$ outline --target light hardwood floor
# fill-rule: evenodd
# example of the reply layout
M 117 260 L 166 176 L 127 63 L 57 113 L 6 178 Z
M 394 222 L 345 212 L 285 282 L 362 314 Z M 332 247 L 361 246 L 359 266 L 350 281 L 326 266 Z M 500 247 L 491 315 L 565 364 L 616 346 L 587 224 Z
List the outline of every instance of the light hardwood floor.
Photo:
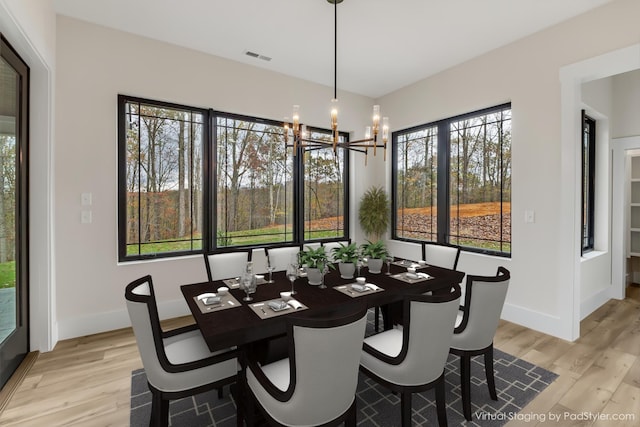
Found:
M 571 343 L 507 322 L 502 321 L 495 337 L 495 347 L 559 374 L 558 379 L 525 408 L 520 414 L 534 420 L 513 419 L 508 426 L 535 425 L 616 427 L 639 425 L 640 419 L 640 288 L 630 288 L 629 296 L 624 301 L 610 301 L 587 318 L 581 324 L 581 339 Z M 129 328 L 115 331 L 59 342 L 54 351 L 40 355 L 0 417 L 0 426 L 125 426 L 129 424 L 130 371 L 142 367 L 133 335 Z M 597 414 L 610 417 L 619 414 L 635 414 L 636 419 L 627 421 L 583 420 L 571 418 L 591 416 Z M 192 322 L 190 316 L 164 322 L 164 327 L 171 328 Z M 550 420 L 550 414 L 559 417 L 559 421 Z

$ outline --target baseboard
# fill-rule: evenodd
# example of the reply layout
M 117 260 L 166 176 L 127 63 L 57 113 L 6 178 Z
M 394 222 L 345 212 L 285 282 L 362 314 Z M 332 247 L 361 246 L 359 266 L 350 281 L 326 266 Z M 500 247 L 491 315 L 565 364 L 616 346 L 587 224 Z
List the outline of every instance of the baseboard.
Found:
M 581 302 L 580 309 L 580 320 L 582 320 L 604 304 L 608 301 L 613 298 L 612 293 L 613 290 L 611 284 L 603 289 L 595 293 Z
M 543 333 L 567 340 L 571 340 L 571 338 L 567 337 L 560 317 L 536 311 L 512 304 L 505 303 L 502 313 L 502 319 L 512 322 Z
M 27 354 L 19 366 L 0 391 L 0 415 L 2 413 L 10 401 L 16 391 L 26 376 L 37 359 L 39 355 L 38 350 Z
M 128 314 L 125 309 L 110 312 L 96 313 L 92 315 L 78 318 L 62 319 L 58 321 L 58 339 L 62 340 L 120 329 L 131 326 Z M 163 302 L 158 304 L 158 309 L 161 320 L 183 316 L 191 314 L 184 299 L 178 300 Z

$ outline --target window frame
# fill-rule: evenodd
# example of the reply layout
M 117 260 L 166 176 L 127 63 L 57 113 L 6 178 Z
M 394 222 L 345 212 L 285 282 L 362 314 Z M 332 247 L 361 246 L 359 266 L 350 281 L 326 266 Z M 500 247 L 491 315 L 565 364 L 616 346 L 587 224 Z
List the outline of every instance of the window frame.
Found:
M 284 245 L 302 245 L 312 242 L 342 241 L 349 238 L 350 228 L 349 220 L 350 172 L 350 161 L 349 150 L 342 148 L 344 169 L 342 173 L 343 191 L 342 203 L 343 209 L 342 235 L 334 237 L 305 240 L 305 206 L 304 199 L 305 178 L 303 158 L 306 147 L 298 146 L 293 162 L 292 182 L 293 186 L 293 220 L 292 224 L 293 239 L 289 241 L 231 246 L 218 246 L 216 233 L 218 217 L 217 194 L 217 150 L 218 146 L 217 133 L 217 118 L 221 117 L 276 126 L 283 126 L 283 122 L 216 110 L 190 106 L 174 103 L 119 94 L 117 106 L 117 123 L 118 217 L 118 262 L 125 262 L 188 256 L 196 254 L 221 252 L 236 250 Z M 127 159 L 126 138 L 127 126 L 125 105 L 130 102 L 150 105 L 161 108 L 168 108 L 198 112 L 203 115 L 202 180 L 202 244 L 200 249 L 142 254 L 127 255 L 127 200 L 126 169 Z M 306 126 L 311 132 L 330 133 L 329 129 Z M 349 132 L 339 132 L 342 140 L 349 142 Z M 288 148 L 289 153 L 293 148 Z
M 588 115 L 584 109 L 581 113 L 582 116 L 581 144 L 581 255 L 595 250 L 595 189 L 596 167 L 596 143 L 597 121 Z M 588 171 L 585 168 L 585 157 L 587 157 Z M 585 225 L 585 210 L 586 209 L 587 222 Z M 588 141 L 585 141 L 585 137 L 588 132 Z M 588 200 L 585 202 L 585 194 Z
M 392 161 L 391 182 L 391 200 L 392 204 L 391 221 L 391 239 L 415 243 L 430 242 L 445 244 L 450 244 L 450 204 L 451 168 L 450 164 L 451 158 L 451 124 L 467 119 L 498 112 L 507 109 L 512 110 L 511 101 L 502 104 L 419 125 L 392 132 L 391 157 Z M 398 142 L 399 136 L 432 127 L 437 128 L 436 144 L 437 148 L 437 183 L 436 198 L 437 216 L 436 241 L 403 237 L 398 236 L 397 231 L 399 202 L 398 197 Z M 508 258 L 512 257 L 512 238 L 506 241 L 509 245 L 509 252 L 500 251 L 466 246 L 459 246 L 465 251 Z M 501 213 L 503 207 L 501 201 Z

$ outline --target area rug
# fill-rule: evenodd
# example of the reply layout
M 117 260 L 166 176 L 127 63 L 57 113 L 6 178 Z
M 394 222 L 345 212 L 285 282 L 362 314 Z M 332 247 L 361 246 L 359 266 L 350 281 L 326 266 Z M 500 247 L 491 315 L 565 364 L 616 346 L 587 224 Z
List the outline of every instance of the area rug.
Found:
M 482 356 L 473 357 L 471 367 L 471 396 L 473 421 L 466 422 L 462 413 L 462 403 L 460 397 L 459 360 L 457 356 L 450 355 L 445 370 L 448 425 L 482 426 L 502 426 L 512 419 L 517 419 L 519 411 L 557 378 L 556 374 L 496 349 L 494 353 L 495 377 L 498 401 L 491 401 L 486 383 Z M 236 426 L 235 404 L 226 386 L 223 399 L 218 399 L 216 390 L 170 402 L 170 427 L 209 427 Z M 360 373 L 357 391 L 358 426 L 371 427 L 391 427 L 400 425 L 400 398 Z M 151 406 L 151 395 L 147 387 L 145 372 L 141 369 L 132 372 L 130 426 L 135 427 L 148 426 Z M 417 426 L 437 425 L 434 389 L 412 395 L 412 425 Z

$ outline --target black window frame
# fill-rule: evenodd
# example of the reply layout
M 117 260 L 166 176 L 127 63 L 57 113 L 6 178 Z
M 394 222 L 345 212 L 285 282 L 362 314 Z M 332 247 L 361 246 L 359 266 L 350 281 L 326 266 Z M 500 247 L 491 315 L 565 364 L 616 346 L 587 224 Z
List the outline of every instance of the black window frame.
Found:
M 118 258 L 119 262 L 125 262 L 188 256 L 197 254 L 286 245 L 302 245 L 312 242 L 344 241 L 350 237 L 349 215 L 350 179 L 350 161 L 349 150 L 339 148 L 343 153 L 344 168 L 343 173 L 343 234 L 335 237 L 305 240 L 304 183 L 304 150 L 311 149 L 300 145 L 293 161 L 293 239 L 289 241 L 260 244 L 218 247 L 216 232 L 217 216 L 216 178 L 217 152 L 216 124 L 218 116 L 278 126 L 283 126 L 283 122 L 240 114 L 225 112 L 208 108 L 195 107 L 174 103 L 120 94 L 117 102 L 118 134 L 117 142 L 118 146 Z M 200 249 L 142 254 L 127 255 L 126 223 L 127 219 L 126 162 L 127 158 L 126 141 L 126 132 L 127 126 L 125 105 L 130 101 L 162 108 L 197 111 L 203 115 L 203 158 L 202 171 L 203 175 L 202 204 L 202 245 Z M 332 133 L 329 129 L 306 126 L 311 132 Z M 346 132 L 339 132 L 341 140 L 348 142 L 350 135 Z
M 596 125 L 597 121 L 593 118 L 586 114 L 586 110 L 582 110 L 581 115 L 582 115 L 581 148 L 581 254 L 587 253 L 594 250 L 595 236 L 595 195 L 596 161 L 596 137 L 597 129 Z
M 391 239 L 415 243 L 432 242 L 444 244 L 451 244 L 449 239 L 450 221 L 451 151 L 450 137 L 452 124 L 466 119 L 512 109 L 510 101 L 502 104 L 427 123 L 392 132 L 391 157 L 392 161 L 391 182 L 391 199 L 392 203 L 391 216 Z M 398 185 L 398 136 L 422 130 L 430 127 L 437 128 L 437 188 L 436 192 L 437 206 L 437 240 L 433 241 L 422 239 L 414 239 L 398 236 L 397 232 L 398 214 L 399 204 L 397 183 Z M 477 253 L 508 258 L 512 257 L 512 236 L 508 241 L 509 251 L 507 252 L 460 245 L 462 250 Z

